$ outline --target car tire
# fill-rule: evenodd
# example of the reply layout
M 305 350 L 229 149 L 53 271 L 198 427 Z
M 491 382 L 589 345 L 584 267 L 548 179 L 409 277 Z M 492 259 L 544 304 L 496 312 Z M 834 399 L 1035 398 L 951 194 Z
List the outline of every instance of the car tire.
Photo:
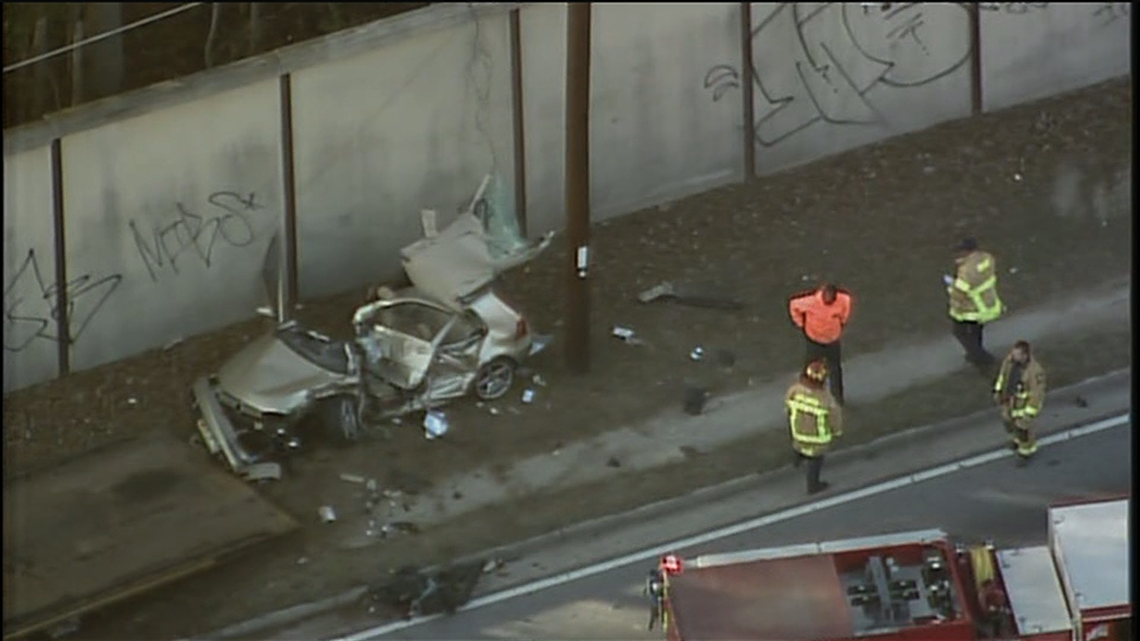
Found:
M 481 366 L 477 371 L 473 385 L 476 396 L 483 401 L 491 401 L 499 399 L 509 392 L 513 384 L 517 365 L 514 360 L 504 356 L 500 356 Z

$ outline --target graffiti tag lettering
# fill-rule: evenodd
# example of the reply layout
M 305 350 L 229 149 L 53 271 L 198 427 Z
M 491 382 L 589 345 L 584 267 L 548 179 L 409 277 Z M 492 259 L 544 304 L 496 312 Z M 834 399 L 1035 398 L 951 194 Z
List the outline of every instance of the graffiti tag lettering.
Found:
M 840 125 L 871 125 L 884 123 L 884 118 L 865 96 L 875 87 L 910 88 L 928 84 L 963 68 L 970 55 L 968 40 L 955 37 L 968 25 L 968 10 L 955 3 L 883 3 L 880 11 L 863 12 L 855 3 L 779 3 L 752 32 L 754 84 L 765 105 L 758 105 L 755 128 L 758 144 L 771 147 L 819 122 Z M 739 71 L 728 65 L 716 65 L 704 77 L 704 88 L 712 90 L 714 102 L 741 83 Z M 789 52 L 788 33 L 794 44 Z M 957 21 L 963 29 L 952 28 Z M 811 5 L 810 11 L 800 5 Z
M 1031 12 L 1031 11 L 1047 9 L 1050 3 L 1046 2 L 1039 2 L 1025 3 L 1016 2 L 1012 3 L 977 3 L 980 9 L 984 11 L 1001 12 L 1013 15 L 1023 15 Z
M 245 196 L 229 190 L 211 193 L 206 201 L 215 213 L 209 217 L 194 212 L 182 202 L 176 203 L 177 215 L 172 222 L 153 231 L 150 243 L 133 219 L 128 222 L 138 251 L 153 281 L 157 282 L 160 271 L 166 266 L 175 274 L 180 274 L 178 260 L 185 255 L 193 256 L 208 269 L 211 265 L 214 252 L 219 242 L 237 248 L 249 246 L 255 239 L 254 229 L 247 215 L 262 208 L 255 200 L 255 193 Z
M 1130 3 L 1105 3 L 1098 3 L 1099 6 L 1093 15 L 1101 19 L 1101 26 L 1106 26 L 1115 22 L 1121 19 L 1127 19 L 1130 14 Z
M 60 316 L 57 300 L 57 285 L 45 282 L 34 250 L 30 250 L 4 290 L 4 350 L 11 352 L 20 352 L 38 338 L 58 343 L 56 324 Z M 123 276 L 116 274 L 97 279 L 89 275 L 82 275 L 67 282 L 64 289 L 68 322 L 68 344 L 75 343 L 121 282 Z

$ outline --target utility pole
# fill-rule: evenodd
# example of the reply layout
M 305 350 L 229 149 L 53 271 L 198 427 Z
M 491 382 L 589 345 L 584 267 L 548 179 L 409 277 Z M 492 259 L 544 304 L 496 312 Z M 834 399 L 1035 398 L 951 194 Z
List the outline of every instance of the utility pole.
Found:
M 588 373 L 590 366 L 590 315 L 588 271 L 589 263 L 590 201 L 589 170 L 589 123 L 591 32 L 591 2 L 568 2 L 567 7 L 567 58 L 566 91 L 565 188 L 569 266 L 567 274 L 566 325 L 567 329 L 566 352 L 567 368 L 574 373 Z

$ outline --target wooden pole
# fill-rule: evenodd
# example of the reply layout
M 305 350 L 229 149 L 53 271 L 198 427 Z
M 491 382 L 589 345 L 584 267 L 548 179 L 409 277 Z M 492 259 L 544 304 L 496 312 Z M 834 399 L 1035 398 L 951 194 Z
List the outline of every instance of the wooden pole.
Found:
M 575 373 L 588 373 L 590 365 L 589 244 L 590 222 L 589 141 L 590 66 L 591 44 L 591 3 L 570 2 L 567 6 L 567 41 L 565 179 L 569 265 L 567 277 L 566 326 L 566 361 L 568 369 Z

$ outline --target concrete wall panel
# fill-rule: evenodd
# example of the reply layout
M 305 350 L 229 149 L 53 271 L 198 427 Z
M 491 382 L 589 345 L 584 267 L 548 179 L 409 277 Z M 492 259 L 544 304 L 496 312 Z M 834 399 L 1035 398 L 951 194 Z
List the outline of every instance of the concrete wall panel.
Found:
M 984 110 L 991 111 L 1091 85 L 1115 77 L 1129 74 L 1131 68 L 1129 3 L 981 3 L 981 33 Z
M 957 3 L 896 3 L 885 9 L 869 3 L 753 3 L 754 124 L 757 144 L 757 172 L 763 175 L 894 136 L 971 114 L 969 11 Z
M 265 251 L 272 236 L 280 230 L 282 218 L 279 87 L 275 79 L 65 137 L 62 142 L 68 278 L 73 282 L 118 282 L 106 296 L 72 294 L 72 315 L 86 322 L 72 349 L 72 368 L 81 369 L 120 359 L 181 337 L 209 331 L 252 316 L 256 307 L 267 302 L 261 274 Z
M 601 2 L 594 5 L 591 70 L 591 203 L 593 220 L 599 221 L 742 179 L 742 107 L 739 94 L 706 87 L 709 61 L 739 65 L 740 5 L 725 3 L 639 5 Z M 564 221 L 564 175 L 566 48 L 566 5 L 531 5 L 522 11 L 522 35 L 529 222 L 534 233 L 563 227 Z
M 423 207 L 439 210 L 441 227 L 450 222 L 455 213 L 469 202 L 485 173 L 493 172 L 511 195 L 514 176 L 508 19 L 503 15 L 479 18 L 466 25 L 423 32 L 373 52 L 297 72 L 293 75 L 296 182 L 298 199 L 298 267 L 301 297 L 328 295 L 401 274 L 398 249 L 422 235 L 419 212 Z
M 3 388 L 6 392 L 53 378 L 58 375 L 58 329 L 55 319 L 57 309 L 50 148 L 44 147 L 4 156 L 4 238 L 3 279 L 4 283 L 3 356 Z

